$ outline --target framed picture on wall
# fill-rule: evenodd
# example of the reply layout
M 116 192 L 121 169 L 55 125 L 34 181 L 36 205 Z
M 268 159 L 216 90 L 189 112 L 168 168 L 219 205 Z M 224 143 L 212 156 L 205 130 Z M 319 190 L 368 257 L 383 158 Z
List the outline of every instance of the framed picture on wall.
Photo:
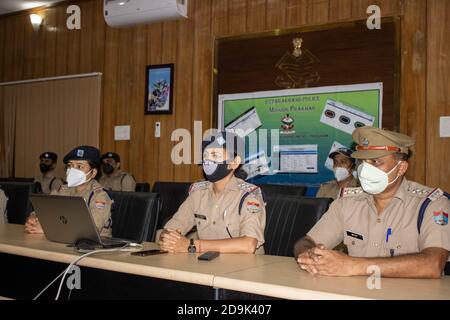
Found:
M 172 114 L 173 104 L 174 76 L 174 64 L 163 64 L 159 65 L 150 65 L 146 67 L 146 79 L 145 102 L 145 114 Z

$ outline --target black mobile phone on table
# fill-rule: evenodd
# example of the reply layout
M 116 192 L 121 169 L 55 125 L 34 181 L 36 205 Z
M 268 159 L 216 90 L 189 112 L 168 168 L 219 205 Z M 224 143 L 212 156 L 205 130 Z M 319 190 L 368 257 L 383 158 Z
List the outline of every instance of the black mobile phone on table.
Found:
M 142 256 L 140 257 L 155 255 L 163 254 L 168 253 L 167 251 L 163 251 L 158 249 L 154 249 L 150 250 L 146 250 L 142 251 L 132 252 L 131 255 L 136 256 Z
M 210 251 L 204 253 L 198 257 L 198 260 L 206 261 L 210 261 L 214 259 L 220 255 L 220 252 Z

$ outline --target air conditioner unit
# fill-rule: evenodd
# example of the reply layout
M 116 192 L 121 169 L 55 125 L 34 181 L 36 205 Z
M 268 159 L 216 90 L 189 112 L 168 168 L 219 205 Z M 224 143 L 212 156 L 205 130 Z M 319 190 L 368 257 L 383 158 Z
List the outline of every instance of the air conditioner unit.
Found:
M 106 23 L 112 27 L 122 27 L 140 24 L 145 24 L 154 22 L 171 20 L 183 18 L 187 18 L 187 10 L 188 0 L 104 0 L 104 15 Z

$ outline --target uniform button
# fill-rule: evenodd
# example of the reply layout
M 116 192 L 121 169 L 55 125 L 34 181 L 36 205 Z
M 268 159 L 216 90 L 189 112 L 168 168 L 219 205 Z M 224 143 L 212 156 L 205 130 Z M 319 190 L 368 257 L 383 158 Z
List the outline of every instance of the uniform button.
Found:
M 218 205 L 215 205 L 216 210 L 218 207 Z
M 381 223 L 381 219 L 379 217 L 377 220 L 377 223 Z
M 374 247 L 378 247 L 378 243 L 374 242 L 373 245 Z
M 352 241 L 351 244 L 354 245 L 355 245 L 355 241 Z
M 200 223 L 202 222 L 198 222 L 198 225 L 202 224 Z
M 217 224 L 215 223 L 217 222 L 213 221 L 213 225 Z
M 401 247 L 401 245 L 399 243 L 397 246 L 397 249 L 400 249 Z

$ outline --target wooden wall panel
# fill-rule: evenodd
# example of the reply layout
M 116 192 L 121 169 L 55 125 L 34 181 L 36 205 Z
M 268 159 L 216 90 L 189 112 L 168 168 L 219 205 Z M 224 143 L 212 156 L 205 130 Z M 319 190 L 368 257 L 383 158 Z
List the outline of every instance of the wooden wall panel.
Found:
M 447 141 L 437 137 L 435 131 L 425 128 L 436 127 L 436 117 L 449 102 L 438 96 L 436 82 L 448 83 L 448 67 L 442 50 L 445 39 L 444 27 L 433 17 L 448 14 L 448 1 L 444 0 L 190 0 L 189 20 L 184 21 L 152 24 L 125 29 L 114 29 L 105 25 L 102 12 L 103 0 L 73 0 L 82 7 L 82 31 L 66 30 L 66 4 L 59 4 L 50 9 L 44 9 L 47 17 L 43 28 L 36 33 L 32 29 L 27 12 L 0 17 L 0 82 L 46 76 L 74 74 L 84 72 L 103 72 L 103 83 L 101 141 L 103 150 L 115 150 L 121 153 L 123 167 L 132 170 L 138 179 L 153 182 L 158 179 L 193 180 L 202 177 L 199 166 L 173 166 L 170 160 L 170 151 L 174 143 L 169 140 L 172 128 L 193 129 L 193 120 L 202 120 L 204 130 L 211 125 L 212 107 L 214 38 L 281 29 L 365 19 L 368 4 L 378 4 L 381 8 L 382 17 L 401 15 L 402 60 L 400 112 L 400 130 L 413 136 L 417 139 L 416 153 L 411 164 L 409 177 L 423 183 L 428 179 L 433 184 L 448 184 L 442 177 L 447 161 L 435 166 L 433 161 L 439 156 L 436 145 Z M 143 116 L 145 64 L 176 63 L 174 115 Z M 114 142 L 114 125 L 131 124 L 133 141 L 128 142 Z M 154 127 L 156 120 L 163 123 L 162 138 L 154 138 Z M 430 47 L 425 46 L 430 36 Z M 448 15 L 442 20 L 448 22 Z
M 144 162 L 145 166 L 144 177 L 144 181 L 147 181 L 152 184 L 158 180 L 158 176 L 160 159 L 159 147 L 160 143 L 160 139 L 154 137 L 155 127 L 156 122 L 160 121 L 161 116 L 159 115 L 150 116 L 144 117 L 144 129 L 145 133 L 144 142 Z M 163 27 L 162 23 L 158 23 L 147 26 L 147 65 L 161 64 L 162 58 L 162 49 L 161 44 L 163 40 Z M 145 109 L 144 108 L 143 104 L 141 110 Z M 144 98 L 141 102 L 144 103 Z
M 426 149 L 427 177 L 427 185 L 438 187 L 450 192 L 450 138 L 439 138 L 439 118 L 442 116 L 450 116 L 450 92 L 449 88 L 450 78 L 450 59 L 449 55 L 450 49 L 450 2 L 446 0 L 429 0 L 427 9 L 428 25 L 428 51 L 427 58 L 428 62 L 427 83 L 427 117 L 426 126 L 427 130 Z
M 426 181 L 425 163 L 426 159 L 426 134 L 425 130 L 426 106 L 426 39 L 427 35 L 426 24 L 426 2 L 421 0 L 410 0 L 405 3 L 405 14 L 402 25 L 401 47 L 402 51 L 401 89 L 400 110 L 400 130 L 416 139 L 416 144 L 413 150 L 414 157 L 411 159 L 407 177 L 423 183 L 427 182 Z

